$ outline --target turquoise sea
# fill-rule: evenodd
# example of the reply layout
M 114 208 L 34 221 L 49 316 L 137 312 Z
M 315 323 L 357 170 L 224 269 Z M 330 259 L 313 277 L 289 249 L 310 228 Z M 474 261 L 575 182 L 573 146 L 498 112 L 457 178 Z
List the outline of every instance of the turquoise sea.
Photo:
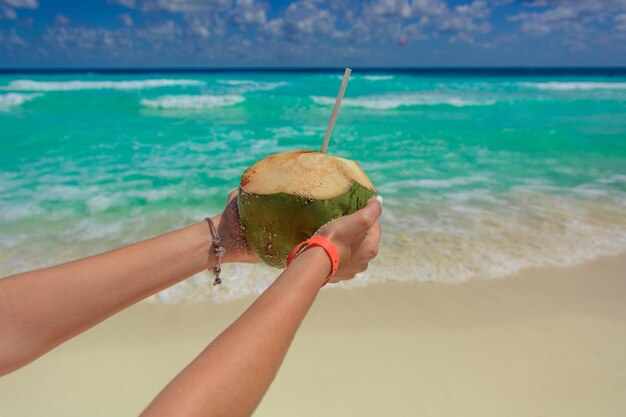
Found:
M 385 200 L 382 222 L 384 236 L 381 254 L 362 278 L 346 285 L 365 285 L 388 280 L 460 283 L 472 279 L 506 277 L 522 268 L 543 265 L 570 265 L 626 250 L 626 72 L 578 71 L 425 71 L 358 71 L 354 69 L 328 152 L 359 161 Z M 236 187 L 244 169 L 267 154 L 294 149 L 319 149 L 343 71 L 326 71 L 56 72 L 0 73 L 0 276 L 74 259 L 153 236 L 221 211 L 228 192 Z M 153 297 L 154 301 L 173 302 L 200 299 L 226 300 L 261 291 L 278 272 L 262 266 L 228 266 L 222 287 L 211 287 L 208 274 L 201 274 Z

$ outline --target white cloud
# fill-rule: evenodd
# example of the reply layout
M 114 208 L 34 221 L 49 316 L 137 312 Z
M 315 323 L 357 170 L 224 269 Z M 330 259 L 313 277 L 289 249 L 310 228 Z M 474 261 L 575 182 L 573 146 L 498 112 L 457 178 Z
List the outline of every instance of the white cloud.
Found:
M 377 17 L 391 19 L 416 17 L 425 16 L 440 16 L 450 12 L 445 0 L 414 0 L 410 2 L 407 0 L 374 0 L 364 5 L 363 12 L 364 16 L 371 18 Z
M 279 17 L 268 22 L 262 28 L 262 33 L 263 33 L 273 38 L 277 38 L 281 36 L 283 32 L 284 20 Z
M 179 13 L 188 13 L 214 11 L 215 10 L 224 9 L 232 5 L 230 0 L 144 0 L 139 7 L 145 11 L 163 11 Z
M 151 41 L 172 41 L 179 37 L 183 33 L 179 26 L 175 24 L 171 19 L 166 22 L 159 24 L 140 29 L 137 29 L 135 33 L 141 38 L 144 38 Z
M 376 0 L 369 4 L 367 8 L 368 13 L 374 16 L 390 18 L 404 17 L 408 17 L 412 15 L 412 10 L 407 0 Z
M 13 20 L 17 19 L 17 13 L 14 9 L 37 9 L 39 6 L 38 0 L 0 0 L 0 20 Z
M 16 29 L 12 28 L 9 32 L 5 34 L 4 32 L 0 30 L 0 42 L 5 43 L 9 46 L 16 46 L 25 47 L 29 44 L 22 38 L 18 35 Z
M 262 31 L 266 34 L 273 37 L 284 37 L 289 40 L 293 40 L 314 39 L 315 36 L 321 36 L 332 35 L 335 31 L 336 17 L 328 9 L 319 7 L 318 6 L 319 1 L 311 0 L 299 0 L 290 4 L 285 11 L 283 16 L 268 22 L 263 26 Z
M 131 27 L 133 26 L 133 20 L 131 16 L 127 13 L 123 13 L 118 15 L 118 19 L 121 21 L 124 26 Z
M 28 46 L 28 43 L 22 38 L 18 35 L 15 29 L 11 29 L 11 31 L 8 38 L 9 43 L 19 46 L 24 46 L 24 47 Z
M 418 16 L 440 16 L 444 15 L 449 12 L 449 9 L 446 2 L 443 0 L 413 0 L 411 6 L 412 14 Z
M 38 0 L 4 0 L 5 3 L 10 6 L 15 8 L 36 9 L 40 6 L 39 5 Z
M 149 12 L 154 12 L 163 11 L 173 13 L 190 13 L 209 12 L 217 10 L 224 10 L 231 6 L 231 0 L 109 0 L 110 3 L 117 4 L 132 9 L 137 9 Z
M 493 6 L 498 7 L 508 5 L 513 3 L 517 0 L 491 0 Z
M 243 26 L 246 25 L 261 25 L 265 24 L 267 20 L 266 13 L 268 6 L 266 3 L 259 2 L 255 0 L 237 0 L 234 8 L 229 13 L 228 19 L 230 23 Z
M 109 0 L 111 3 L 118 4 L 125 7 L 130 8 L 134 8 L 136 7 L 136 3 L 135 0 Z
M 1 15 L 0 19 L 2 19 L 13 20 L 17 18 L 17 14 L 14 9 L 13 9 L 2 4 L 0 4 L 0 9 Z
M 469 17 L 481 19 L 489 17 L 490 13 L 490 10 L 485 0 L 476 0 L 469 4 L 457 5 L 455 8 L 455 10 L 458 14 L 467 16 Z
M 615 25 L 615 30 L 620 31 L 626 32 L 626 12 L 622 14 L 616 15 L 613 20 Z
M 424 39 L 435 34 L 446 34 L 451 42 L 462 42 L 473 43 L 475 35 L 487 33 L 492 29 L 488 21 L 491 14 L 491 8 L 486 0 L 476 0 L 450 8 L 445 0 L 385 0 L 375 0 L 366 4 L 363 9 L 363 16 L 373 29 L 376 38 L 390 42 Z
M 589 0 L 573 1 L 544 1 L 537 0 L 524 4 L 528 7 L 543 9 L 536 12 L 523 12 L 507 17 L 508 21 L 519 22 L 521 30 L 528 35 L 541 37 L 557 31 L 561 31 L 569 33 L 576 33 L 587 32 L 593 29 L 595 25 L 605 24 L 611 17 L 617 13 L 626 11 L 626 0 L 606 0 L 601 2 Z
M 194 17 L 187 17 L 186 22 L 188 31 L 192 34 L 199 37 L 206 38 L 210 36 L 210 32 L 209 28 L 211 25 L 210 19 L 206 18 Z
M 55 24 L 58 25 L 67 25 L 70 23 L 70 19 L 68 16 L 61 14 L 57 14 L 55 17 Z
M 335 22 L 335 18 L 328 9 L 318 8 L 314 1 L 301 0 L 293 3 L 288 6 L 284 14 L 285 28 L 292 34 L 303 34 L 307 35 L 322 34 L 330 34 L 334 28 Z
M 119 54 L 148 57 L 184 57 L 197 60 L 227 56 L 235 62 L 254 62 L 262 57 L 263 62 L 280 63 L 302 58 L 304 62 L 315 62 L 317 51 L 333 49 L 339 58 L 351 48 L 353 56 L 369 52 L 393 53 L 390 47 L 396 44 L 435 38 L 450 42 L 496 47 L 512 43 L 511 38 L 517 36 L 521 39 L 527 34 L 542 36 L 554 33 L 549 39 L 553 45 L 582 45 L 595 35 L 613 36 L 602 45 L 616 44 L 626 33 L 626 0 L 455 0 L 290 0 L 280 7 L 270 8 L 271 0 L 106 0 L 111 4 L 117 4 L 133 10 L 125 13 L 117 6 L 113 15 L 121 22 L 116 30 L 97 27 L 77 27 L 64 15 L 56 16 L 55 26 L 43 30 L 44 46 L 53 56 L 56 52 L 55 47 L 77 56 L 84 50 L 100 56 Z M 37 0 L 0 0 L 0 19 L 16 19 L 21 12 L 8 4 L 32 7 L 39 4 Z M 486 35 L 494 30 L 491 21 L 501 22 L 501 15 L 494 16 L 494 10 L 508 13 L 509 25 L 495 25 L 497 31 L 489 40 Z M 11 33 L 5 28 L 3 38 L 5 45 Z M 26 25 L 26 19 L 21 15 L 15 24 Z M 15 46 L 22 39 L 16 33 Z
M 80 52 L 82 50 L 105 49 L 111 50 L 128 47 L 131 43 L 130 39 L 118 32 L 109 30 L 102 28 L 96 28 L 61 26 L 56 26 L 47 29 L 43 36 L 43 41 L 47 44 L 70 53 Z
M 371 41 L 371 35 L 369 26 L 361 19 L 357 19 L 347 30 L 343 31 L 336 29 L 332 32 L 332 37 L 335 39 L 345 41 L 351 44 L 358 43 L 365 43 Z
M 491 25 L 486 19 L 490 14 L 490 10 L 487 6 L 485 0 L 476 0 L 470 4 L 456 6 L 452 12 L 442 17 L 437 24 L 437 30 L 441 32 L 452 32 L 451 42 L 460 42 L 473 43 L 474 39 L 474 34 L 481 33 L 486 33 L 490 31 Z
M 523 1 L 523 6 L 528 7 L 544 7 L 552 5 L 559 2 L 559 0 L 528 0 L 524 2 Z

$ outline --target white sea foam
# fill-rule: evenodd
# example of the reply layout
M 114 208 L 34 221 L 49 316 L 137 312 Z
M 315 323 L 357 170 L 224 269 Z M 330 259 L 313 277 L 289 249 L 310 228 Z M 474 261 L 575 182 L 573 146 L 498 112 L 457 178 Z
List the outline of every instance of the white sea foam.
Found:
M 241 92 L 264 91 L 272 90 L 282 86 L 289 84 L 283 81 L 273 82 L 260 81 L 248 80 L 217 80 L 218 83 L 232 86 L 239 87 L 236 91 Z
M 524 268 L 548 265 L 570 266 L 602 256 L 616 254 L 626 250 L 626 220 L 620 215 L 623 208 L 608 201 L 602 203 L 530 193 L 516 193 L 494 199 L 488 198 L 474 202 L 465 196 L 451 203 L 445 198 L 439 203 L 426 202 L 424 207 L 414 202 L 391 205 L 388 198 L 381 222 L 384 233 L 379 257 L 370 264 L 370 268 L 356 280 L 338 285 L 348 287 L 361 286 L 384 281 L 424 281 L 452 284 L 460 284 L 470 279 L 499 278 L 513 274 Z M 211 276 L 204 273 L 160 293 L 153 301 L 170 303 L 209 299 L 216 301 L 224 301 L 261 293 L 275 278 L 279 271 L 256 265 L 227 265 L 224 276 L 229 276 L 218 289 L 210 285 Z
M 0 94 L 0 111 L 7 111 L 13 108 L 21 105 L 26 102 L 38 97 L 42 94 L 29 94 L 11 93 L 6 94 Z
M 145 98 L 140 100 L 141 104 L 148 107 L 160 109 L 207 109 L 237 105 L 245 101 L 244 97 L 240 95 L 223 95 L 219 96 L 213 95 L 168 95 L 153 99 L 149 99 Z
M 429 189 L 438 188 L 450 188 L 452 187 L 466 185 L 486 180 L 485 178 L 477 176 L 475 177 L 459 177 L 448 179 L 414 179 L 395 181 L 382 184 L 377 187 L 381 193 L 395 193 L 402 189 L 408 188 L 412 189 L 417 188 Z
M 390 80 L 394 78 L 394 76 L 390 75 L 366 75 L 362 78 L 371 81 L 379 81 Z
M 603 90 L 620 89 L 626 89 L 626 82 L 561 82 L 552 81 L 548 82 L 525 82 L 519 83 L 520 86 L 548 90 L 565 91 L 584 90 L 594 90 L 599 89 Z
M 136 90 L 165 87 L 186 86 L 203 86 L 207 83 L 199 80 L 185 79 L 151 79 L 147 80 L 100 81 L 82 81 L 78 80 L 66 81 L 48 81 L 18 80 L 12 81 L 6 86 L 0 87 L 0 90 L 15 91 L 65 91 L 110 89 L 117 90 Z
M 341 286 L 361 286 L 384 281 L 425 281 L 457 284 L 472 279 L 504 277 L 527 267 L 546 265 L 571 265 L 602 256 L 626 251 L 626 219 L 623 215 L 626 203 L 610 196 L 599 196 L 575 193 L 574 197 L 524 190 L 514 190 L 505 194 L 492 193 L 481 188 L 453 193 L 433 194 L 428 198 L 398 199 L 381 192 L 386 198 L 381 224 L 384 231 L 380 257 L 371 263 L 369 270 L 353 282 Z M 123 204 L 127 197 L 140 196 L 153 200 L 176 195 L 177 190 L 155 190 L 145 193 L 141 190 L 132 190 L 110 195 L 110 199 L 96 198 L 103 191 L 96 187 L 79 188 L 60 186 L 53 189 L 46 198 L 70 196 L 87 202 L 93 215 L 82 219 L 73 212 L 56 219 L 46 208 L 46 221 L 52 228 L 33 227 L 25 234 L 8 234 L 0 239 L 0 276 L 82 257 L 155 235 L 191 223 L 217 207 L 184 209 L 174 214 L 161 211 L 144 213 L 138 209 L 121 218 L 98 216 L 98 212 Z M 204 300 L 225 301 L 261 293 L 277 276 L 279 271 L 258 265 L 226 265 L 223 276 L 228 277 L 220 287 L 210 286 L 211 275 L 204 273 L 166 290 L 153 297 L 154 302 L 172 303 Z M 481 181 L 481 177 L 459 177 L 448 180 L 427 180 L 421 186 L 448 186 Z M 0 201 L 0 211 L 7 220 L 5 210 L 23 208 L 31 214 L 43 211 L 37 200 L 28 207 Z M 209 195 L 222 197 L 223 189 L 211 189 Z
M 456 107 L 473 106 L 486 106 L 495 104 L 495 100 L 479 100 L 441 94 L 425 93 L 413 93 L 411 94 L 393 94 L 364 96 L 356 98 L 347 98 L 343 100 L 343 105 L 369 109 L 384 110 L 394 109 L 403 107 L 424 106 L 447 105 Z M 314 103 L 321 105 L 333 105 L 335 101 L 335 97 L 316 96 L 310 96 Z
M 607 178 L 599 179 L 598 182 L 607 184 L 626 183 L 626 175 L 622 175 L 618 174 L 614 175 L 609 178 Z

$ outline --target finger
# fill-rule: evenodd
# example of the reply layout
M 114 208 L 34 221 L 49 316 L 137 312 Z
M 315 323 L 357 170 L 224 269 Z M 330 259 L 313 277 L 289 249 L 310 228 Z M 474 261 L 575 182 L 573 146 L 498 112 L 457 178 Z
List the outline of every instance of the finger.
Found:
M 368 262 L 375 258 L 379 253 L 379 244 L 373 237 L 372 239 L 365 240 L 359 249 L 358 254 L 360 258 L 364 259 Z
M 375 241 L 375 242 L 377 249 L 380 245 L 382 238 L 382 230 L 378 222 L 376 222 L 373 228 L 371 235 Z
M 377 256 L 379 252 L 380 234 L 375 230 L 371 230 L 356 250 L 353 259 L 366 260 L 364 261 L 368 262 Z
M 367 236 L 372 236 L 375 241 L 380 242 L 382 235 L 382 230 L 379 223 L 378 224 L 378 220 L 366 233 Z
M 363 234 L 373 227 L 382 212 L 382 204 L 375 198 L 371 198 L 365 207 L 352 214 L 346 216 L 341 219 L 344 224 L 351 230 L 357 231 L 358 234 Z
M 350 280 L 354 278 L 357 272 L 355 271 L 351 271 L 347 272 L 339 273 L 333 276 L 330 282 L 332 283 L 336 283 L 342 281 Z

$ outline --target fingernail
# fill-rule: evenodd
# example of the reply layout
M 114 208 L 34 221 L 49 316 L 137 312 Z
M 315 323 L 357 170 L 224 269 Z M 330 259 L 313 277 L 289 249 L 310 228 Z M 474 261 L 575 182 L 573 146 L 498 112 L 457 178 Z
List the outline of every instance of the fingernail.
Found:
M 381 206 L 383 205 L 383 197 L 381 195 L 377 195 L 375 198 L 380 202 Z

